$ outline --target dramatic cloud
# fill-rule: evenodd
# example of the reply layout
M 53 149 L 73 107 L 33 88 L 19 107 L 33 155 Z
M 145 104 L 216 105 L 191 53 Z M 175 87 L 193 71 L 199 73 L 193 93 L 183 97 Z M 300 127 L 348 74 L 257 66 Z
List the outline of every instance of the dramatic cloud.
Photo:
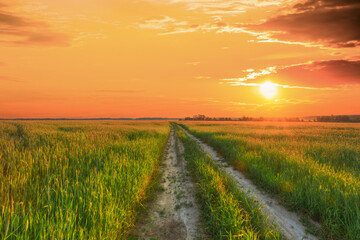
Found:
M 318 72 L 330 75 L 331 76 L 338 79 L 339 81 L 340 82 L 349 84 L 353 83 L 358 84 L 360 84 L 360 61 L 337 60 L 333 60 L 329 61 L 315 62 L 307 66 L 305 65 L 304 69 L 314 72 Z
M 235 78 L 222 79 L 222 81 L 238 86 L 258 86 L 266 80 L 270 80 L 277 84 L 279 87 L 288 88 L 315 89 L 329 89 L 338 87 L 344 85 L 349 85 L 360 84 L 360 61 L 336 60 L 331 60 L 329 61 L 322 61 L 276 67 L 275 66 L 255 71 L 244 70 L 242 76 Z
M 265 31 L 269 33 L 273 38 L 286 41 L 306 42 L 339 48 L 348 47 L 355 47 L 360 45 L 360 32 L 357 27 L 360 21 L 360 2 L 355 0 L 308 0 L 295 4 L 291 10 L 291 12 L 286 14 L 267 19 L 263 24 L 248 26 L 248 29 Z M 289 8 L 285 10 L 289 12 Z
M 359 1 L 357 0 L 306 0 L 300 2 L 295 5 L 294 6 L 295 9 L 302 10 L 307 10 L 331 8 L 338 7 L 336 8 L 343 7 L 350 7 L 354 6 L 359 5 Z
M 64 46 L 68 45 L 69 37 L 63 34 L 57 33 L 51 30 L 48 24 L 30 19 L 29 18 L 20 16 L 14 12 L 10 11 L 11 6 L 3 4 L 0 4 L 0 34 L 1 38 L 0 43 L 13 46 L 26 45 L 53 46 Z

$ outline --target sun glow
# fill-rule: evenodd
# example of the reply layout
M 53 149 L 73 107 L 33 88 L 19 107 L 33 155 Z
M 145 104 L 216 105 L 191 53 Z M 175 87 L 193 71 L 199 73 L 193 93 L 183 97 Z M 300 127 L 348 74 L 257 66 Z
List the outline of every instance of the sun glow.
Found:
M 264 97 L 269 98 L 269 99 L 274 97 L 277 93 L 277 85 L 273 83 L 269 82 L 267 82 L 263 83 L 260 87 L 260 91 L 263 95 Z

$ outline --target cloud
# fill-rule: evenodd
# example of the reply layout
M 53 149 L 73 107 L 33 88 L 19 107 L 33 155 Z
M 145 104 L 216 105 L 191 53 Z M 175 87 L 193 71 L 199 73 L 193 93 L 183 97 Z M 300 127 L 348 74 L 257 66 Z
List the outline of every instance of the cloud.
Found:
M 244 73 L 246 73 L 246 75 L 242 77 L 237 78 L 233 78 L 223 79 L 222 80 L 226 81 L 230 81 L 243 82 L 248 80 L 252 80 L 257 78 L 261 76 L 265 76 L 270 74 L 276 71 L 276 67 L 268 67 L 270 68 L 263 69 L 257 72 L 256 72 L 252 69 L 243 70 Z
M 25 26 L 29 24 L 26 20 L 20 17 L 15 16 L 4 12 L 0 12 L 0 23 L 1 25 L 14 26 Z
M 144 29 L 156 30 L 161 31 L 157 34 L 162 35 L 168 35 L 186 33 L 195 32 L 199 31 L 204 32 L 216 31 L 227 26 L 228 25 L 220 20 L 222 19 L 215 19 L 215 21 L 211 23 L 199 24 L 192 24 L 187 21 L 184 21 L 172 18 L 168 16 L 161 16 L 163 17 L 151 18 L 140 21 L 137 25 L 139 28 Z
M 223 22 L 220 17 L 216 17 L 213 22 L 206 23 L 200 24 L 192 24 L 186 21 L 182 21 L 166 16 L 167 17 L 156 18 L 144 20 L 138 23 L 138 27 L 142 29 L 148 29 L 161 31 L 157 35 L 169 35 L 189 33 L 199 32 L 206 33 L 211 32 L 215 32 L 218 34 L 227 33 L 244 34 L 248 34 L 256 38 L 256 40 L 251 40 L 251 42 L 276 42 L 286 44 L 291 44 L 302 45 L 308 47 L 321 46 L 320 44 L 300 42 L 279 40 L 272 37 L 273 32 L 257 32 L 254 30 L 249 30 L 246 26 L 248 25 L 238 24 L 230 24 Z M 224 47 L 223 49 L 228 49 L 228 47 Z
M 31 19 L 28 17 L 24 17 L 11 10 L 12 4 L 0 4 L 0 34 L 1 38 L 0 43 L 12 46 L 34 46 L 32 45 L 41 46 L 65 46 L 69 45 L 69 36 L 59 33 L 53 31 L 47 23 Z
M 179 21 L 175 19 L 168 16 L 161 16 L 163 17 L 149 18 L 144 20 L 139 23 L 138 24 L 139 27 L 143 29 L 150 29 L 163 30 L 177 26 L 182 26 L 187 25 L 189 24 L 185 21 Z
M 18 80 L 11 77 L 4 76 L 0 76 L 0 81 L 16 82 L 24 82 L 22 81 Z
M 357 27 L 360 21 L 360 3 L 356 0 L 306 0 L 295 4 L 291 9 L 285 8 L 286 13 L 268 19 L 264 22 L 260 24 L 246 26 L 250 30 L 263 31 L 273 38 L 279 41 L 303 42 L 338 48 L 355 47 L 360 45 L 360 32 Z
M 161 31 L 158 35 L 164 35 L 175 34 L 191 32 L 195 32 L 198 25 L 190 25 L 187 21 L 183 21 L 172 18 L 168 16 L 163 16 L 161 17 L 151 18 L 145 19 L 138 23 L 137 26 L 142 29 L 158 30 Z
M 278 87 L 298 89 L 302 89 L 315 90 L 319 89 L 326 90 L 330 90 L 345 85 L 349 85 L 360 84 L 360 61 L 340 60 L 331 60 L 327 61 L 320 61 L 303 63 L 284 66 L 274 66 L 254 71 L 243 70 L 241 77 L 221 79 L 221 82 L 225 82 L 235 86 L 260 86 L 265 81 L 270 80 L 275 83 Z
M 103 93 L 113 93 L 128 94 L 138 93 L 142 93 L 145 91 L 141 90 L 118 90 L 114 89 L 116 90 L 112 89 L 99 89 L 101 90 L 96 90 L 96 92 Z
M 221 0 L 169 0 L 167 1 L 173 4 L 184 4 L 188 10 L 194 11 L 206 14 L 213 15 L 237 15 L 245 12 L 249 9 L 259 7 L 265 7 L 269 6 L 280 5 L 287 1 L 277 0 L 265 0 L 261 1 L 255 0 L 240 1 L 238 0 L 229 0 L 225 1 Z
M 298 104 L 311 104 L 316 102 L 318 101 L 306 99 L 301 99 L 291 98 L 289 99 L 283 98 L 279 99 L 275 99 L 275 100 L 271 102 L 261 103 L 250 103 L 236 102 L 232 103 L 235 105 L 246 106 L 254 106 L 261 107 L 269 105 L 279 105 Z
M 275 99 L 273 101 L 263 102 L 250 102 L 228 101 L 224 101 L 219 99 L 209 98 L 181 98 L 183 99 L 178 99 L 180 100 L 187 103 L 199 104 L 204 105 L 208 105 L 221 106 L 223 110 L 224 109 L 230 107 L 228 106 L 235 107 L 239 107 L 249 109 L 249 107 L 253 107 L 255 109 L 267 108 L 270 106 L 276 106 L 280 107 L 288 105 L 307 104 L 312 104 L 316 102 L 319 102 L 319 100 L 311 99 L 283 98 Z
M 311 64 L 303 66 L 305 67 L 303 68 L 313 72 L 319 72 L 326 73 L 331 75 L 335 78 L 338 78 L 341 82 L 348 83 L 353 83 L 360 84 L 360 60 L 355 61 L 343 60 L 329 60 L 331 61 L 326 61 L 314 62 Z
M 283 88 L 294 89 L 299 89 L 316 90 L 334 90 L 331 88 L 319 88 L 303 86 L 286 85 L 274 83 L 275 86 Z M 262 85 L 264 83 L 248 83 L 240 82 L 235 80 L 233 81 L 228 82 L 234 86 L 254 86 L 258 87 Z M 228 79 L 222 79 L 226 81 Z
M 200 64 L 200 62 L 188 62 L 185 64 L 189 65 L 196 66 Z
M 294 8 L 298 10 L 306 11 L 310 10 L 319 9 L 332 8 L 337 7 L 337 8 L 353 6 L 359 5 L 359 1 L 357 0 L 345 0 L 347 1 L 341 0 L 304 0 L 306 1 L 301 1 L 298 3 L 294 5 Z
M 195 79 L 200 80 L 208 80 L 212 78 L 209 76 L 196 76 Z

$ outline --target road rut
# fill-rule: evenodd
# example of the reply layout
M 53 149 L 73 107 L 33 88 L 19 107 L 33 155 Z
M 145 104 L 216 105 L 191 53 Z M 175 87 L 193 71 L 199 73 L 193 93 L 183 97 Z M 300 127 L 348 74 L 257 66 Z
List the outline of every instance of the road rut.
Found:
M 181 142 L 177 140 L 176 133 L 172 125 L 168 143 L 166 157 L 160 169 L 163 172 L 160 187 L 162 190 L 157 193 L 154 201 L 149 206 L 148 214 L 138 224 L 135 230 L 135 235 L 140 239 L 179 240 L 205 239 L 199 218 L 199 208 L 195 199 L 195 184 L 191 181 L 191 177 L 187 173 L 185 160 L 181 155 L 184 149 Z

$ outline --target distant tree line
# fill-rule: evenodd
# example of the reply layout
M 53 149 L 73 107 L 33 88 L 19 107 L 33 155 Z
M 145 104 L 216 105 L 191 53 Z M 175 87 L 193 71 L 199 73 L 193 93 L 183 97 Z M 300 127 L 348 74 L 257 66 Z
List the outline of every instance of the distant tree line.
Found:
M 250 117 L 244 116 L 239 118 L 221 117 L 208 117 L 205 115 L 198 114 L 200 115 L 195 115 L 192 117 L 186 117 L 185 120 L 196 121 L 277 121 L 296 122 L 301 122 L 305 120 L 298 118 L 274 118 L 254 117 Z
M 239 118 L 221 117 L 209 117 L 205 115 L 197 114 L 199 115 L 195 115 L 192 117 L 186 117 L 185 120 L 194 121 L 273 121 L 294 122 L 302 122 L 306 121 L 317 122 L 360 122 L 360 115 L 340 115 L 322 116 L 318 116 L 308 120 L 306 120 L 303 118 L 293 117 L 295 118 L 274 118 L 254 117 L 250 117 L 244 116 Z
M 360 116 L 358 115 L 333 115 L 329 116 L 320 116 L 316 117 L 316 121 L 319 122 L 360 122 Z

